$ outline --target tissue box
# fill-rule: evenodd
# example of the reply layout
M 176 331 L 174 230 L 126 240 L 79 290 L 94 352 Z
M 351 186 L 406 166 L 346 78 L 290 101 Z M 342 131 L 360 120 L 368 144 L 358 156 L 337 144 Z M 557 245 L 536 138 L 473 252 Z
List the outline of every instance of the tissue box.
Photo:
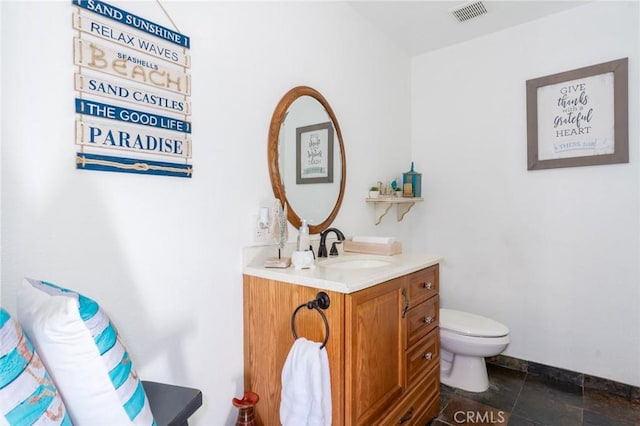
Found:
M 361 242 L 355 242 L 350 239 L 343 241 L 343 247 L 345 252 L 353 252 L 389 256 L 402 253 L 402 243 L 398 241 L 387 243 Z

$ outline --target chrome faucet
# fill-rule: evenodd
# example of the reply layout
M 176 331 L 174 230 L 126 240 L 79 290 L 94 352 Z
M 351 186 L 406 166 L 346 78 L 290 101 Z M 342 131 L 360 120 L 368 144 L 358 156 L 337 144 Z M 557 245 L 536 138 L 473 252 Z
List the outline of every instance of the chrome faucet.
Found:
M 336 234 L 338 241 L 332 243 L 331 249 L 329 253 L 330 256 L 337 256 L 338 252 L 336 246 L 338 244 L 345 240 L 345 236 L 339 229 L 335 228 L 329 228 L 320 233 L 320 242 L 317 257 L 327 257 L 326 238 L 329 233 L 333 232 Z

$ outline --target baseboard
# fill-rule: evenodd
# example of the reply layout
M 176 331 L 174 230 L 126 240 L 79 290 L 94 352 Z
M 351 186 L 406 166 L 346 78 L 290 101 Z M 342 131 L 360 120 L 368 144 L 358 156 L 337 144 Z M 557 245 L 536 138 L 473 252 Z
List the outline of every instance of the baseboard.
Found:
M 524 372 L 529 374 L 546 377 L 558 381 L 571 383 L 588 389 L 599 390 L 626 398 L 631 400 L 640 401 L 640 387 L 635 386 L 603 378 L 537 363 L 532 361 L 524 360 L 503 355 L 499 355 L 494 357 L 486 358 L 487 363 L 501 366 L 506 368 Z

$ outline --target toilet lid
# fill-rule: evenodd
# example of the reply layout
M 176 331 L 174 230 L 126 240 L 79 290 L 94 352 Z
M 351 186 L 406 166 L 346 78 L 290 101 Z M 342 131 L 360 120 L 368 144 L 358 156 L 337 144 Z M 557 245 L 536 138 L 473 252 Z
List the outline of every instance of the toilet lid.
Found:
M 504 324 L 488 318 L 466 312 L 448 309 L 440 309 L 440 316 L 439 321 L 440 327 L 456 333 L 470 336 L 485 337 L 499 337 L 508 335 L 509 330 Z

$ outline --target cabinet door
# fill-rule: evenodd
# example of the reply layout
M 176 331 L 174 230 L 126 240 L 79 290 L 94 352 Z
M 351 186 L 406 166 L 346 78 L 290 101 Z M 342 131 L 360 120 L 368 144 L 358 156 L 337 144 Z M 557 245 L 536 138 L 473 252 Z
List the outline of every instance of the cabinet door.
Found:
M 402 293 L 404 278 L 399 278 L 346 296 L 345 335 L 345 380 L 345 423 L 352 425 L 370 425 L 382 416 L 402 394 L 406 386 L 406 368 L 404 343 L 405 329 L 405 321 L 400 314 L 406 302 L 406 297 Z
M 320 290 L 292 284 L 244 275 L 244 390 L 258 393 L 260 400 L 254 411 L 257 424 L 266 426 L 280 425 L 279 409 L 281 400 L 281 375 L 284 364 L 294 342 L 291 329 L 292 312 L 301 304 L 314 299 Z M 327 345 L 331 382 L 333 417 L 332 425 L 343 426 L 343 349 L 344 339 L 343 330 L 344 294 L 328 291 L 324 291 L 331 297 L 330 307 L 324 311 L 329 324 L 330 333 Z M 295 325 L 298 336 L 317 341 L 323 341 L 325 334 L 325 325 L 316 310 L 303 308 L 296 315 Z

